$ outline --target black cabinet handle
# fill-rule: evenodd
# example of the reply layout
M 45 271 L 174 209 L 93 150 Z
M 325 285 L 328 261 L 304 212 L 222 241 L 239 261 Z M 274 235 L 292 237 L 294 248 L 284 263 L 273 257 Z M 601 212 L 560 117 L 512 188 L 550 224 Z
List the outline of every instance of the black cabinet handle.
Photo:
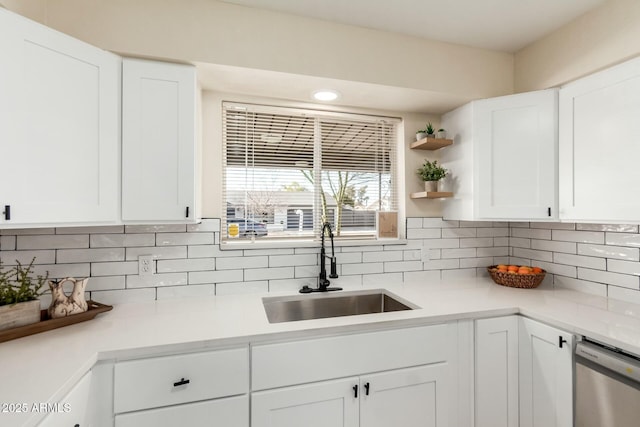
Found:
M 6 205 L 5 204 L 3 214 L 6 221 L 7 219 L 7 221 L 11 219 L 11 207 L 10 205 Z
M 548 216 L 551 217 L 551 207 L 548 207 Z
M 190 380 L 182 378 L 180 381 L 173 383 L 174 387 L 176 387 L 188 384 L 190 383 Z
M 558 339 L 559 347 L 562 348 L 563 348 L 563 344 L 567 343 L 567 339 L 566 341 L 562 336 L 559 336 L 559 341 Z
M 79 424 L 75 424 L 74 427 L 80 427 L 80 425 Z
M 370 383 L 368 382 L 364 384 L 365 391 L 365 395 L 369 396 Z
M 189 218 L 189 214 L 190 210 L 188 205 L 186 208 L 186 218 Z
M 353 387 L 354 393 L 354 398 L 357 398 L 358 396 L 358 385 L 354 385 Z

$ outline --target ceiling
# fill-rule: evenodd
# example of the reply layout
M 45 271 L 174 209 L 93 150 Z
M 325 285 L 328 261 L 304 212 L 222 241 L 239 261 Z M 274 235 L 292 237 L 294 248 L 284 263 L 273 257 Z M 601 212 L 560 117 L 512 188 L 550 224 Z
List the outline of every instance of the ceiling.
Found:
M 601 0 L 220 0 L 224 2 L 309 17 L 459 44 L 507 52 L 513 52 L 553 31 L 605 1 Z M 198 74 L 202 88 L 223 92 L 310 103 L 312 91 L 325 88 L 339 91 L 340 99 L 327 105 L 334 105 L 390 111 L 442 114 L 471 100 L 473 98 L 431 91 L 325 78 L 212 64 L 198 63 Z
M 223 2 L 303 16 L 352 25 L 482 48 L 507 52 L 514 52 L 560 27 L 605 1 L 603 0 L 222 0 Z

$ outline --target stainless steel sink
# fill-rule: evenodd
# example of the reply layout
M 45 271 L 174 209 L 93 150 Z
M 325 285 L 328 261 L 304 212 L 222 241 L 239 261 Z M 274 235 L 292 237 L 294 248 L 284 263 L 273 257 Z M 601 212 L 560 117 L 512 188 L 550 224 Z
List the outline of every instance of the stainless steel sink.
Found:
M 311 294 L 281 297 L 263 297 L 263 303 L 267 317 L 270 323 L 275 323 L 345 316 L 408 310 L 419 308 L 413 304 L 396 296 L 385 290 L 372 290 L 368 291 L 345 292 L 326 294 Z

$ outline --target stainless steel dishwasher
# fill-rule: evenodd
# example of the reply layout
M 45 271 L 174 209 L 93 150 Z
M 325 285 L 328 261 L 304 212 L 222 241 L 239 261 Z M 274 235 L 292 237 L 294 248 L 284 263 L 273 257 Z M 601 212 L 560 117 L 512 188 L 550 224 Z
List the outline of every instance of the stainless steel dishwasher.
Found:
M 590 341 L 580 341 L 576 347 L 576 427 L 640 427 L 640 358 Z

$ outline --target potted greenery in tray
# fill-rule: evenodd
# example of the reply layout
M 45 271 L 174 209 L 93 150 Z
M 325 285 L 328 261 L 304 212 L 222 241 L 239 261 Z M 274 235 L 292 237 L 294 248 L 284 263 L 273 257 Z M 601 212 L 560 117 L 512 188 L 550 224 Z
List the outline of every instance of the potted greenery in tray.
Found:
M 429 160 L 425 160 L 425 162 L 422 167 L 417 170 L 417 172 L 425 183 L 425 192 L 438 192 L 438 182 L 447 175 L 448 171 L 444 168 L 439 165 L 436 159 L 432 163 Z
M 44 277 L 39 275 L 35 278 L 32 277 L 34 258 L 29 265 L 25 267 L 20 263 L 16 261 L 17 265 L 9 269 L 4 269 L 0 264 L 0 330 L 9 329 L 27 325 L 32 323 L 36 323 L 40 321 L 40 302 L 38 299 L 44 291 L 42 289 L 47 280 L 48 275 Z
M 432 123 L 429 122 L 427 125 L 426 129 L 427 137 L 430 138 L 435 138 L 435 130 L 432 124 Z

